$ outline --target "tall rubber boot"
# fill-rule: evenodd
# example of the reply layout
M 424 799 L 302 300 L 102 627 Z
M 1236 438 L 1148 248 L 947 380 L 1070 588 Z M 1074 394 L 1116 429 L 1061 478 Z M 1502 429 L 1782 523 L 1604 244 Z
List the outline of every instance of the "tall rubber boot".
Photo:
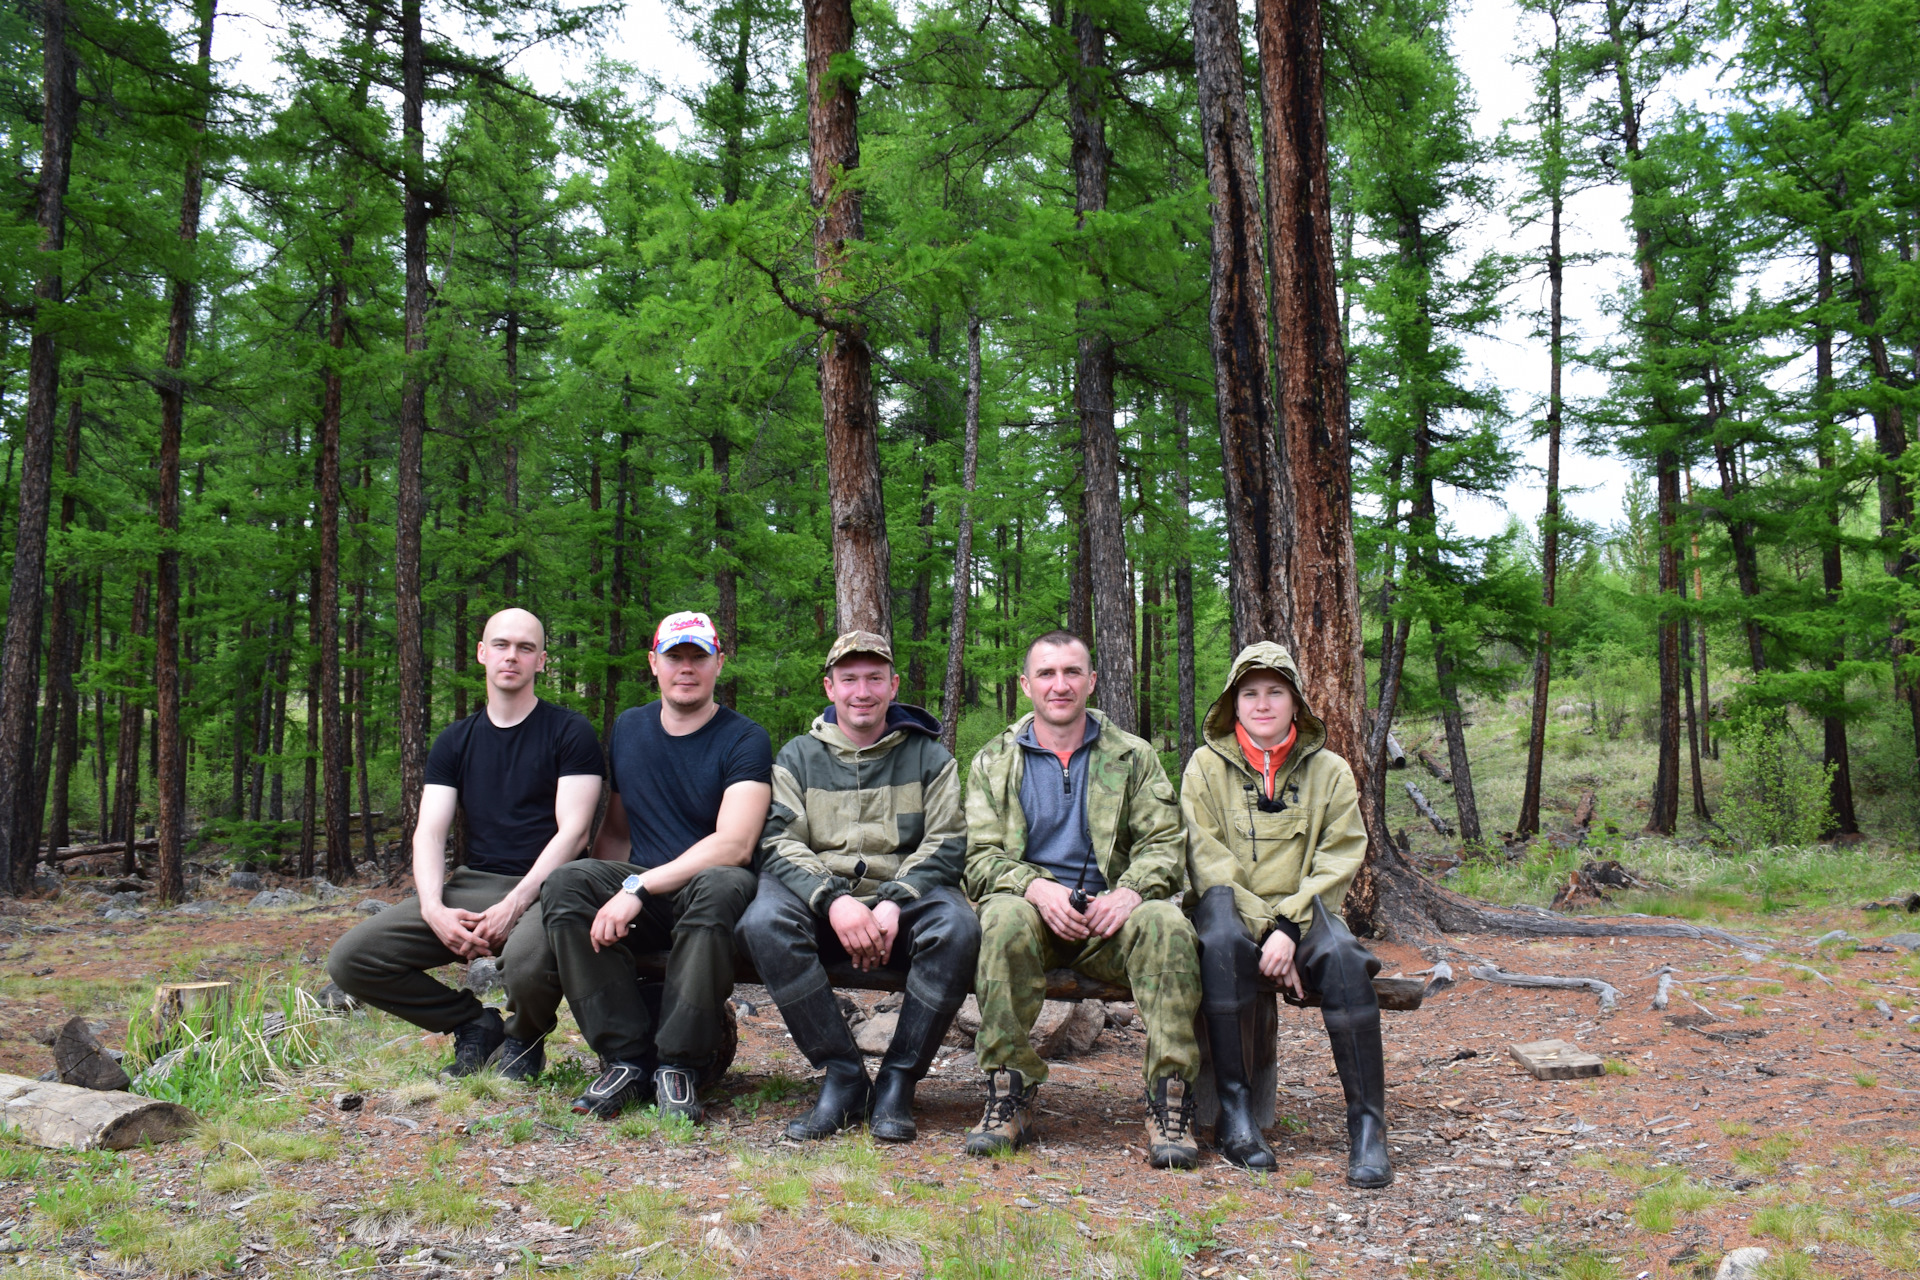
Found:
M 1323 1016 L 1335 1064 L 1345 1095 L 1350 1150 L 1347 1182 L 1355 1187 L 1378 1188 L 1388 1186 L 1394 1178 L 1386 1143 L 1385 1076 L 1378 1007 L 1336 1008 L 1330 1003 L 1323 1006 Z
M 910 1142 L 918 1135 L 912 1108 L 916 1084 L 924 1077 L 958 1009 L 942 1012 L 907 992 L 900 1009 L 895 1033 L 880 1066 L 874 1086 L 869 1131 L 875 1139 L 890 1142 Z
M 853 1039 L 831 986 L 820 986 L 802 998 L 781 1002 L 779 1007 L 796 1044 L 814 1066 L 825 1068 L 826 1075 L 813 1110 L 789 1123 L 785 1135 L 800 1141 L 826 1138 L 862 1122 L 868 1110 L 872 1090 L 861 1053 Z
M 1252 1091 L 1246 1072 L 1239 1014 L 1205 1014 L 1219 1111 L 1215 1126 L 1215 1148 L 1232 1164 L 1258 1171 L 1277 1170 L 1278 1160 L 1254 1119 Z

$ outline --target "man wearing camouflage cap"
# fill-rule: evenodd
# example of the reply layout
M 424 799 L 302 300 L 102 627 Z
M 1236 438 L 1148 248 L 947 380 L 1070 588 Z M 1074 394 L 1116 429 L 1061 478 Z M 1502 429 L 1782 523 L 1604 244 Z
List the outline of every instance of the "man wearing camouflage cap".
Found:
M 981 935 L 977 918 L 958 888 L 967 839 L 956 764 L 939 740 L 940 723 L 922 709 L 894 701 L 900 684 L 886 637 L 855 630 L 839 637 L 829 651 L 823 685 L 829 704 L 805 733 L 785 743 L 774 762 L 772 807 L 760 844 L 761 872 L 756 896 L 735 933 L 785 1018 L 796 1045 L 825 1076 L 814 1110 L 790 1123 L 786 1135 L 801 1140 L 827 1137 L 868 1118 L 873 1137 L 891 1142 L 914 1139 L 913 1095 L 971 984 Z M 861 971 L 884 967 L 904 976 L 905 993 L 894 1035 L 872 1083 L 836 1000 L 824 963 L 849 961 Z

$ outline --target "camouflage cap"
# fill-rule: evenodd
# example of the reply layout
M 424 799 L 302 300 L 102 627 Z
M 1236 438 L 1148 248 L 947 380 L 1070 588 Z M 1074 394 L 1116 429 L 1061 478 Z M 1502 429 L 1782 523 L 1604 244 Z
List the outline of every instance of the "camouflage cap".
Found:
M 825 668 L 830 670 L 838 663 L 848 657 L 858 654 L 867 654 L 881 658 L 890 663 L 894 660 L 890 641 L 877 633 L 861 630 L 856 630 L 839 635 L 830 649 L 825 662 Z

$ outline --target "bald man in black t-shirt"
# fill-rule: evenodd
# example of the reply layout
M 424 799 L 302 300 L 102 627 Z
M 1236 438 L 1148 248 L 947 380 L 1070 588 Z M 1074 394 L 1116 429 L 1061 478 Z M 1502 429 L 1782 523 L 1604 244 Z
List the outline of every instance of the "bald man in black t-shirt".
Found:
M 601 748 L 586 717 L 536 697 L 533 677 L 545 667 L 544 628 L 527 610 L 509 609 L 489 618 L 477 654 L 487 673 L 487 703 L 478 711 L 441 732 L 429 756 L 412 850 L 417 895 L 359 924 L 334 945 L 328 971 L 343 992 L 433 1032 L 454 1032 L 455 1052 L 449 1075 L 477 1073 L 498 1050 L 502 1075 L 531 1080 L 544 1066 L 543 1039 L 554 1027 L 562 994 L 538 901 L 546 876 L 584 851 L 604 775 Z M 481 956 L 499 956 L 508 994 L 509 1018 L 483 1006 L 471 992 L 449 988 L 426 971 Z M 446 838 L 458 807 L 466 812 L 467 864 L 446 873 Z

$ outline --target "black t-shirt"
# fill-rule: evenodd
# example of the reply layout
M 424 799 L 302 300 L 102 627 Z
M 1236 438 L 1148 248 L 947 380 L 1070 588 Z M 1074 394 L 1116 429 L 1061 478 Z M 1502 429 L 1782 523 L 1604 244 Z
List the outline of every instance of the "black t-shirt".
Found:
M 609 747 L 611 788 L 621 797 L 631 835 L 631 863 L 643 867 L 658 867 L 678 857 L 692 845 L 714 833 L 725 789 L 740 781 L 771 783 L 773 756 L 769 733 L 754 721 L 722 705 L 701 729 L 685 736 L 671 736 L 661 727 L 661 704 L 657 701 L 624 711 L 616 723 Z
M 425 783 L 457 788 L 465 812 L 468 847 L 467 866 L 477 871 L 524 876 L 558 831 L 555 809 L 558 779 L 565 776 L 604 776 L 603 756 L 590 722 L 583 715 L 539 699 L 532 713 L 514 727 L 501 728 L 493 724 L 484 708 L 446 728 L 435 740 L 426 764 Z

